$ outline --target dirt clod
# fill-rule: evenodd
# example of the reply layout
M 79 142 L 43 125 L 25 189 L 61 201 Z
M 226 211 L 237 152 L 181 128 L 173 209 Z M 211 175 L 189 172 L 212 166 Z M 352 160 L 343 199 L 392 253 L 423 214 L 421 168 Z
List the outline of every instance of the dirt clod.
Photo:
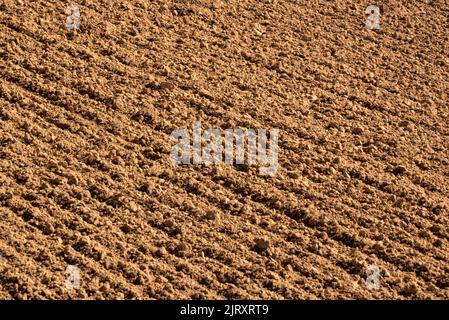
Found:
M 215 220 L 219 219 L 219 215 L 216 211 L 212 210 L 208 210 L 206 213 L 206 218 L 210 220 Z
M 363 127 L 357 126 L 358 127 L 354 127 L 353 126 L 352 131 L 355 135 L 360 135 L 364 133 L 364 131 Z
M 264 238 L 258 238 L 256 239 L 255 240 L 255 244 L 257 249 L 261 251 L 267 251 L 270 246 L 270 241 Z
M 68 1 L 0 0 L 0 299 L 346 299 L 449 299 L 448 238 L 449 223 L 448 90 L 449 77 L 447 1 L 389 1 L 395 8 L 381 8 L 380 30 L 366 29 L 365 1 L 212 0 L 146 1 L 78 1 L 82 27 L 75 32 L 66 29 Z M 382 277 L 380 290 L 366 290 L 366 277 L 387 270 L 391 275 Z M 227 163 L 196 163 L 212 146 L 217 157 L 228 155 Z M 67 271 L 80 270 L 80 290 L 66 289 Z M 240 130 L 245 135 L 233 140 L 231 154 L 219 149 L 231 141 L 222 139 L 229 130 Z M 185 142 L 181 165 L 173 157 L 179 142 Z M 280 134 L 271 149 L 270 136 L 274 129 Z
M 164 220 L 163 225 L 168 228 L 170 228 L 174 227 L 175 223 L 173 219 L 169 218 L 169 219 Z

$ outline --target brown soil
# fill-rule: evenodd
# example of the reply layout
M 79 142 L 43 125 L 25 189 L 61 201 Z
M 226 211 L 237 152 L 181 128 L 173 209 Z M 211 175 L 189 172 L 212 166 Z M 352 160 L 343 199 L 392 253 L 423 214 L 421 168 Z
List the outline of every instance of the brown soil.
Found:
M 447 1 L 378 1 L 382 11 L 380 31 L 365 29 L 367 2 L 335 0 L 171 0 L 147 1 L 77 0 L 82 16 L 80 32 L 68 32 L 65 27 L 67 2 L 56 0 L 0 0 L 0 299 L 156 298 L 265 299 L 372 299 L 449 298 L 449 26 Z M 279 169 L 275 177 L 260 176 L 256 167 L 224 165 L 175 165 L 170 161 L 171 133 L 176 127 L 189 128 L 199 118 L 205 128 L 279 128 Z M 369 291 L 364 284 L 368 265 L 380 267 L 381 289 Z M 81 271 L 81 290 L 65 288 L 67 265 L 77 265 Z

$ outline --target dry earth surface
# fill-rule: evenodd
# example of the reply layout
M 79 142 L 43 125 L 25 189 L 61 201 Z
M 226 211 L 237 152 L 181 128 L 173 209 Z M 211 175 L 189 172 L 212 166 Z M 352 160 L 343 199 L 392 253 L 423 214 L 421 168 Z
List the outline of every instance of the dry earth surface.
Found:
M 449 299 L 449 7 L 447 1 L 376 1 L 381 10 L 381 30 L 368 30 L 365 26 L 367 1 L 283 0 L 174 0 L 145 1 L 77 0 L 81 15 L 81 30 L 71 33 L 65 28 L 67 0 L 0 0 L 0 299 L 352 299 Z M 279 128 L 279 168 L 275 176 L 261 176 L 254 166 L 212 165 L 174 165 L 170 159 L 172 130 L 190 127 L 198 119 L 204 128 Z M 378 291 L 365 288 L 367 266 L 378 266 L 382 282 Z M 81 289 L 66 289 L 66 269 L 71 264 L 81 271 Z

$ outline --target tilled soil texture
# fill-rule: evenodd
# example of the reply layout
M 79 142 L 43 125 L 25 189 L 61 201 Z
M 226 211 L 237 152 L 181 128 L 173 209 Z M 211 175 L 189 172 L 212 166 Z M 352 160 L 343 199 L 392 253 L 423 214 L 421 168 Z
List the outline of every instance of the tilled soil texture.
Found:
M 0 298 L 9 299 L 343 299 L 449 299 L 449 106 L 449 9 L 446 1 L 379 1 L 381 30 L 365 28 L 367 1 L 283 0 L 203 0 L 143 1 L 78 0 L 82 29 L 71 33 L 65 26 L 69 2 L 56 0 L 0 0 L 0 170 Z M 174 165 L 170 158 L 172 130 L 190 127 L 198 119 L 205 128 L 279 128 L 279 168 L 275 176 L 261 176 L 254 165 Z M 77 266 L 80 271 L 80 290 L 66 286 L 67 266 Z M 369 266 L 380 269 L 380 288 L 367 288 Z

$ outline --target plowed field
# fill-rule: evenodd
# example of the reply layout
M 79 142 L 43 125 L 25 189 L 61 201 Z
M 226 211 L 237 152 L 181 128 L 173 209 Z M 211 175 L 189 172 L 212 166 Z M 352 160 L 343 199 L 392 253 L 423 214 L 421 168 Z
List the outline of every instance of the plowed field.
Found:
M 169 0 L 149 1 L 76 0 L 81 16 L 80 31 L 66 30 L 67 0 L 0 0 L 0 299 L 444 299 L 449 299 L 449 8 L 447 1 L 379 1 L 381 29 L 365 28 L 367 1 L 283 0 Z M 279 165 L 276 175 L 262 177 L 254 165 L 176 165 L 170 160 L 172 130 L 191 127 L 199 119 L 205 128 L 279 128 Z M 80 288 L 67 288 L 67 266 L 76 266 L 80 271 Z M 378 268 L 380 287 L 372 289 L 366 286 L 370 267 Z

